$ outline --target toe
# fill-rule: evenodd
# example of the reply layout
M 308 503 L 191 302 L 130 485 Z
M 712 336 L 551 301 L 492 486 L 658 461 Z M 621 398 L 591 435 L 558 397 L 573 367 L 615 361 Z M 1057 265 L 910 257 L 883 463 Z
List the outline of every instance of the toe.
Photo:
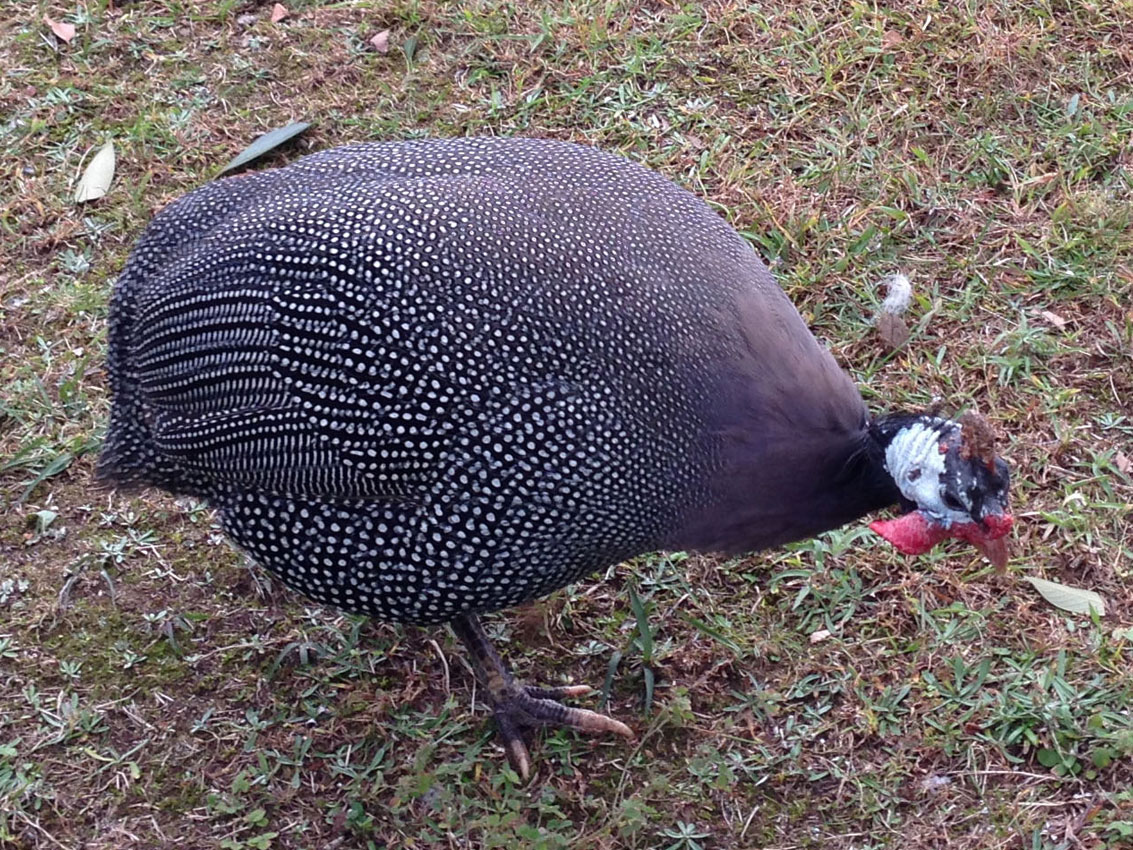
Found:
M 635 737 L 634 732 L 625 724 L 609 716 L 595 712 L 581 709 L 568 709 L 572 714 L 572 721 L 570 725 L 574 728 L 589 734 L 615 734 L 628 738 Z
M 524 726 L 539 727 L 564 727 L 595 735 L 610 733 L 633 738 L 633 733 L 629 727 L 611 717 L 593 711 L 565 706 L 551 699 L 535 698 L 523 693 L 513 704 L 513 710 L 523 718 L 521 722 Z
M 532 770 L 532 764 L 529 752 L 519 727 L 509 715 L 497 713 L 496 720 L 499 737 L 509 763 L 519 776 L 522 781 L 526 782 L 530 777 Z
M 523 688 L 527 695 L 536 699 L 555 700 L 589 695 L 594 689 L 587 685 L 570 685 L 549 687 L 525 686 Z

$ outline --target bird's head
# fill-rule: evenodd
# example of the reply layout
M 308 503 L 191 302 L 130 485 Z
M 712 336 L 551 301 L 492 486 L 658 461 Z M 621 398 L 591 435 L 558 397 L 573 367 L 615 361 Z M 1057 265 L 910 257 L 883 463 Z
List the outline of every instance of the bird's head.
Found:
M 900 418 L 891 429 L 883 429 L 884 465 L 900 492 L 906 512 L 896 519 L 875 521 L 869 526 L 905 554 L 923 554 L 944 539 L 957 538 L 975 545 L 997 568 L 1005 566 L 1008 556 L 1006 536 L 1014 523 L 1009 510 L 1009 468 L 996 454 L 990 424 L 973 411 L 952 422 L 929 414 Z

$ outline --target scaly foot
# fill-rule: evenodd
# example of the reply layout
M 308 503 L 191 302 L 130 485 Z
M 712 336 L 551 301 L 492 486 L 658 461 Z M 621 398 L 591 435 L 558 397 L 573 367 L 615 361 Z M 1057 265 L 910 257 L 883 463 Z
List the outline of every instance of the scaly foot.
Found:
M 452 622 L 453 630 L 468 647 L 478 679 L 487 690 L 493 706 L 498 732 L 510 764 L 525 781 L 531 775 L 531 758 L 523 736 L 524 729 L 544 727 L 566 727 L 590 734 L 612 733 L 633 738 L 633 732 L 624 724 L 606 715 L 587 710 L 565 706 L 558 700 L 589 694 L 593 689 L 585 685 L 571 685 L 546 688 L 518 684 L 492 645 L 475 615 L 463 615 Z

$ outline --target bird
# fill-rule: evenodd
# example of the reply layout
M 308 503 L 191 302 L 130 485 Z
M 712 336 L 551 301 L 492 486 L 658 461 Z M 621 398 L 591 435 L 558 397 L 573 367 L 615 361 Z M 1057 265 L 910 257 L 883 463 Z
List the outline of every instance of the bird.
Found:
M 307 155 L 284 167 L 212 181 L 165 206 L 144 229 L 112 290 L 108 331 L 109 423 L 95 479 L 125 492 L 151 488 L 208 500 L 233 543 L 290 587 L 319 603 L 389 622 L 452 627 L 489 699 L 505 757 L 524 779 L 533 771 L 528 738 L 540 726 L 633 737 L 629 726 L 607 715 L 563 703 L 591 691 L 586 685 L 532 686 L 516 680 L 483 629 L 482 615 L 534 600 L 602 569 L 650 551 L 754 552 L 816 535 L 892 506 L 900 513 L 871 527 L 903 551 L 919 555 L 946 538 L 964 539 L 1001 564 L 1011 524 L 1008 464 L 996 454 L 990 424 L 975 412 L 954 421 L 927 410 L 870 414 L 855 384 L 811 331 L 750 244 L 702 199 L 623 155 L 552 139 L 474 137 L 355 143 Z

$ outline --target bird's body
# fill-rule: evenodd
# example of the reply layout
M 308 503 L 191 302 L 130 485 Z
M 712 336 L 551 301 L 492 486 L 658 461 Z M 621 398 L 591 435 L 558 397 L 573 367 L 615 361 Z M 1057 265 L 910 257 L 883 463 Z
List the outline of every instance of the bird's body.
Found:
M 800 512 L 789 493 L 830 480 L 862 445 L 869 418 L 855 388 L 810 333 L 746 242 L 704 203 L 647 169 L 590 148 L 548 141 L 483 139 L 351 146 L 306 158 L 286 169 L 211 184 L 163 210 L 137 248 L 115 293 L 111 350 L 116 410 L 104 467 L 112 477 L 139 480 L 207 498 L 219 508 L 227 532 L 259 561 L 312 598 L 376 617 L 424 624 L 501 608 L 539 596 L 608 564 L 664 546 L 751 550 L 812 534 L 866 511 L 896 500 L 891 483 L 871 498 L 869 476 L 846 480 L 846 505 Z
M 166 208 L 146 230 L 119 281 L 112 301 L 109 368 L 114 406 L 99 473 L 119 485 L 149 485 L 206 498 L 218 509 L 226 531 L 258 561 L 313 599 L 384 619 L 424 624 L 454 620 L 471 647 L 487 645 L 466 618 L 541 596 L 602 567 L 657 548 L 749 551 L 812 535 L 898 501 L 902 491 L 885 469 L 885 452 L 905 420 L 871 421 L 855 387 L 813 336 L 749 245 L 706 204 L 663 178 L 620 157 L 572 144 L 533 140 L 474 139 L 354 145 L 307 157 L 284 169 L 211 183 Z M 525 722 L 558 722 L 517 692 L 493 692 L 497 707 L 524 699 Z

